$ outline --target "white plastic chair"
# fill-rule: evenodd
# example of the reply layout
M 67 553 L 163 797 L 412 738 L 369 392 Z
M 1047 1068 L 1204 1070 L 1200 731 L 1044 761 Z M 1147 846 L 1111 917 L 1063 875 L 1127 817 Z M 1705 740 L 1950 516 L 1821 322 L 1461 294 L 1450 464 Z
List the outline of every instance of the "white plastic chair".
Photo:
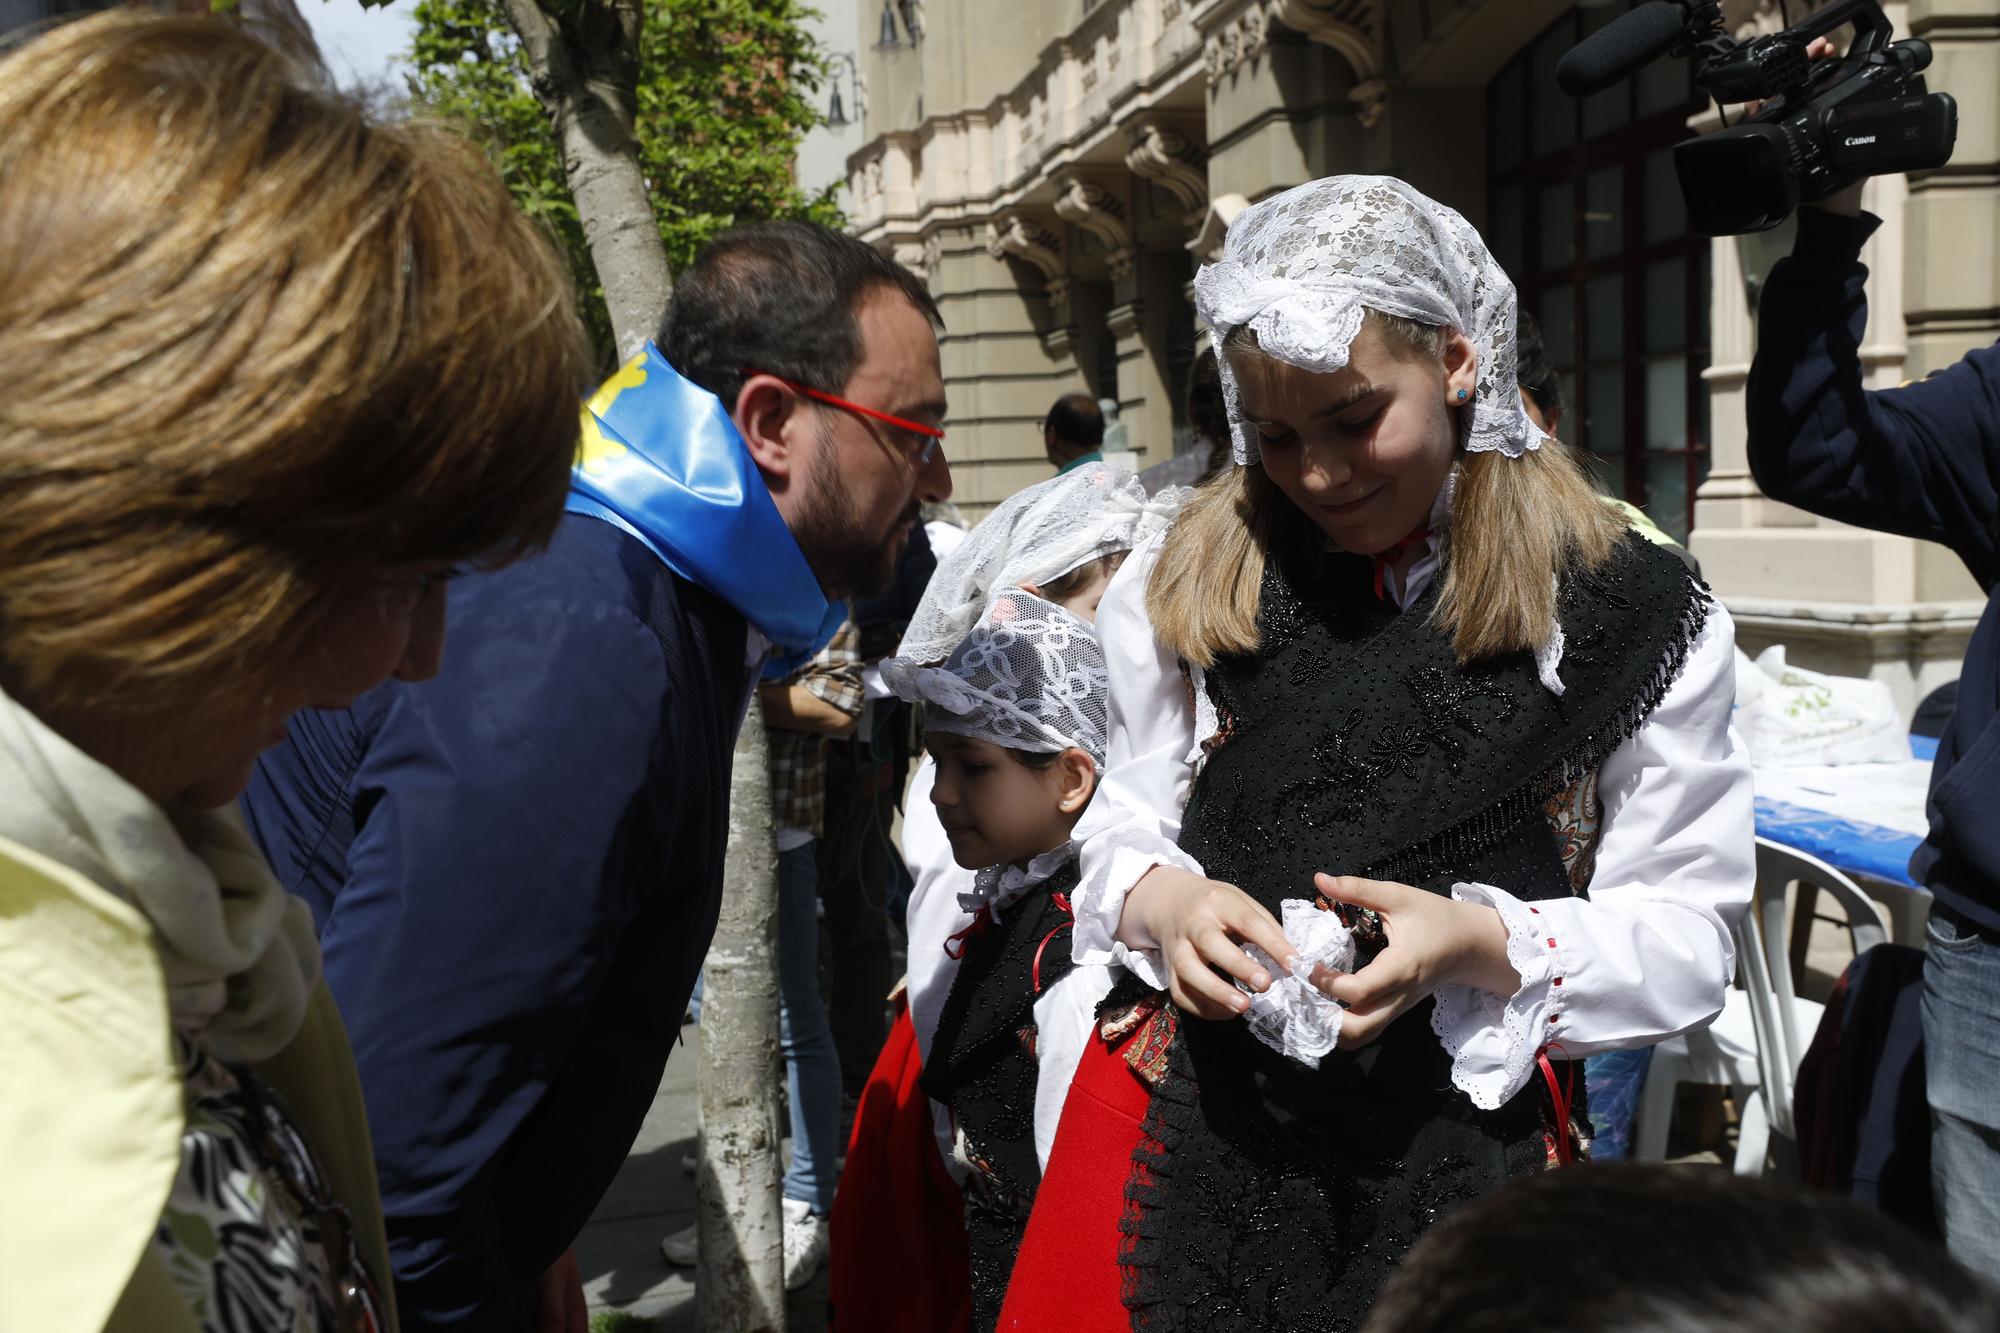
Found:
M 1734 933 L 1738 965 L 1737 985 L 1726 996 L 1724 1010 L 1709 1027 L 1660 1042 L 1649 1066 L 1634 1131 L 1633 1156 L 1641 1160 L 1664 1160 L 1676 1088 L 1685 1082 L 1730 1087 L 1740 1110 L 1739 1143 L 1733 1169 L 1738 1175 L 1755 1176 L 1765 1171 L 1771 1132 L 1796 1140 L 1792 1093 L 1798 1066 L 1823 1014 L 1823 1005 L 1797 997 L 1787 938 L 1786 888 L 1793 882 L 1833 896 L 1848 915 L 1857 954 L 1888 939 L 1887 923 L 1878 908 L 1846 874 L 1811 856 L 1759 836 L 1756 847 L 1758 883 L 1751 907 Z

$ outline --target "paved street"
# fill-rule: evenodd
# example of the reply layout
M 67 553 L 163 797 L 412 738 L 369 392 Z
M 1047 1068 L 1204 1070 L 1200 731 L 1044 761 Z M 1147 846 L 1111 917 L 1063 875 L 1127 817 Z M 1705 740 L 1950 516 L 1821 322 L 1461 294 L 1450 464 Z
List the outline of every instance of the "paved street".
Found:
M 578 1240 L 577 1250 L 593 1315 L 613 1311 L 654 1320 L 659 1333 L 695 1333 L 699 1328 L 692 1269 L 670 1268 L 659 1255 L 659 1238 L 694 1222 L 695 1178 L 682 1168 L 682 1158 L 693 1150 L 698 1122 L 699 1029 L 690 1024 L 682 1029 L 684 1041 L 672 1054 L 661 1087 L 627 1163 Z M 788 1328 L 794 1332 L 822 1327 L 826 1277 L 822 1274 L 788 1301 Z

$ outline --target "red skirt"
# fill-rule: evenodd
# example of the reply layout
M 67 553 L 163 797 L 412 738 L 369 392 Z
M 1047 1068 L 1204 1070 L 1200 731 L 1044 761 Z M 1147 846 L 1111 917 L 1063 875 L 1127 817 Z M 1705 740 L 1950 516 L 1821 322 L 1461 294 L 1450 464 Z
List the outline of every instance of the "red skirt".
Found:
M 963 1333 L 970 1325 L 970 1262 L 962 1195 L 941 1158 L 933 1128 L 931 1102 L 918 1085 L 921 1059 L 907 1008 L 897 1018 L 863 1090 L 831 1215 L 829 1276 L 830 1330 L 837 1333 Z
M 1122 1333 L 1131 1326 L 1121 1295 L 1119 1222 L 1125 1207 L 1125 1192 L 1151 1091 L 1123 1059 L 1129 1036 L 1115 1046 L 1096 1039 L 1088 1043 L 1065 1103 L 1046 1171 L 1041 1181 L 997 1326 L 1002 1330 Z

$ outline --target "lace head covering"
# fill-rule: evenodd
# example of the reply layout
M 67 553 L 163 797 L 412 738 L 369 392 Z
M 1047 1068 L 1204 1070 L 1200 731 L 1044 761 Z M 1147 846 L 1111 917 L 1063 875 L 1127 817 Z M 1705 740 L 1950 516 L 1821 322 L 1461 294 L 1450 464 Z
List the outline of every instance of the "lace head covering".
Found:
M 930 705 L 925 724 L 929 730 L 961 735 L 1032 753 L 1059 753 L 1072 747 L 1085 751 L 1100 770 L 1105 761 L 1108 726 L 1108 675 L 1103 655 L 1090 625 L 1061 607 L 1019 589 L 1010 589 L 995 597 L 981 622 L 963 639 L 942 667 L 924 667 L 905 657 L 888 658 L 880 667 L 885 684 L 901 698 Z
M 1325 178 L 1284 192 L 1247 209 L 1229 227 L 1222 260 L 1202 267 L 1195 281 L 1196 304 L 1217 349 L 1236 462 L 1247 464 L 1259 459 L 1256 430 L 1242 419 L 1238 386 L 1222 348 L 1231 332 L 1248 325 L 1265 354 L 1305 370 L 1331 374 L 1343 368 L 1367 310 L 1458 330 L 1477 348 L 1477 388 L 1462 418 L 1467 451 L 1496 450 L 1515 458 L 1549 438 L 1527 416 L 1516 387 L 1516 298 L 1514 286 L 1474 228 L 1460 215 L 1393 177 L 1350 175 Z
M 1097 558 L 1134 548 L 1170 525 L 1187 491 L 1176 489 L 1150 498 L 1130 470 L 1094 462 L 1020 491 L 990 512 L 938 566 L 899 644 L 898 655 L 911 663 L 927 664 L 942 661 L 975 626 L 995 593 L 1025 583 L 1044 585 Z

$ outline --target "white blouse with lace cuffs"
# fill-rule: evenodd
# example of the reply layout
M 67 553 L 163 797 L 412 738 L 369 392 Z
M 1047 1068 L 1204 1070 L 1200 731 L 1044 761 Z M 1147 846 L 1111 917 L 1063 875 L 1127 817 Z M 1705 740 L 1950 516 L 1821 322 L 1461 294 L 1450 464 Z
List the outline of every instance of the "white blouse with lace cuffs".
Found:
M 1503 885 L 1458 883 L 1452 897 L 1493 907 L 1505 922 L 1520 989 L 1508 996 L 1451 984 L 1438 988 L 1432 1026 L 1453 1060 L 1453 1081 L 1480 1108 L 1497 1108 L 1527 1084 L 1543 1047 L 1574 1059 L 1598 1051 L 1647 1045 L 1704 1025 L 1719 1013 L 1735 966 L 1730 929 L 1746 908 L 1754 881 L 1753 798 L 1749 760 L 1730 725 L 1734 698 L 1734 622 L 1716 603 L 1679 674 L 1652 715 L 1599 769 L 1602 827 L 1588 897 L 1522 902 Z M 1200 875 L 1201 866 L 1178 847 L 1181 819 L 1204 741 L 1217 730 L 1198 669 L 1189 677 L 1154 637 L 1144 611 L 1145 589 L 1164 540 L 1157 538 L 1132 553 L 1105 593 L 1096 622 L 1110 677 L 1110 734 L 1106 769 L 1099 794 L 1076 831 L 1082 877 L 1075 895 L 1074 959 L 1080 964 L 1120 963 L 1156 989 L 1167 979 L 1157 950 L 1129 948 L 1115 937 L 1127 892 L 1153 866 L 1172 865 Z M 1399 606 L 1408 608 L 1437 574 L 1439 537 L 1433 537 L 1403 578 L 1388 585 Z M 1287 896 L 1313 897 L 1310 883 L 1291 888 Z

